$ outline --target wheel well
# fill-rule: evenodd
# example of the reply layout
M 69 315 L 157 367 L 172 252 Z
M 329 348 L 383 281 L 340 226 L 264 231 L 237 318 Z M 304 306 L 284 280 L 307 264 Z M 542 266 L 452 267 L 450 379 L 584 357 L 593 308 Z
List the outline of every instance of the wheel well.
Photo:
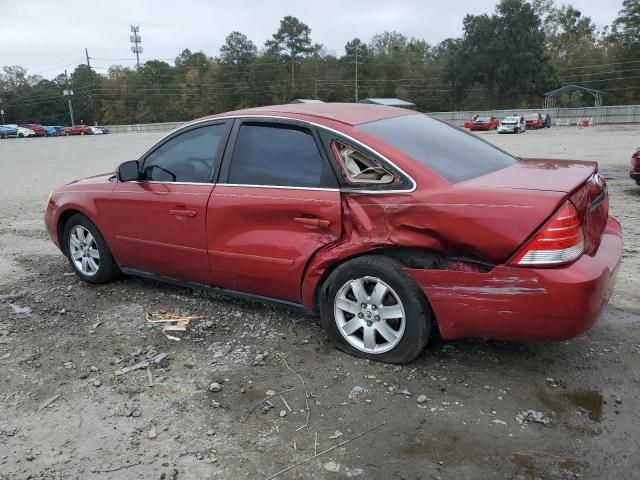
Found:
M 319 310 L 319 301 L 322 290 L 326 280 L 337 267 L 353 259 L 364 256 L 371 255 L 380 255 L 389 257 L 398 261 L 407 267 L 421 269 L 446 269 L 447 261 L 447 257 L 429 250 L 417 248 L 411 248 L 391 247 L 389 248 L 381 248 L 360 253 L 338 260 L 327 267 L 323 273 L 316 286 L 314 294 L 312 312 L 317 314 Z
M 81 211 L 70 209 L 65 211 L 59 216 L 57 224 L 57 235 L 59 244 L 62 251 L 66 256 L 67 253 L 66 248 L 67 248 L 63 240 L 63 236 L 66 223 L 73 215 L 78 214 L 83 215 Z

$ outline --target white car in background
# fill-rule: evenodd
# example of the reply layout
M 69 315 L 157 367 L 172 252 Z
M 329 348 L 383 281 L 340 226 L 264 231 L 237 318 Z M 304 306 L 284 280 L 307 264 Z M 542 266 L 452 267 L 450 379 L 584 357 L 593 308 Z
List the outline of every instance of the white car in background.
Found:
M 92 132 L 94 135 L 98 134 L 102 134 L 104 133 L 102 129 L 98 127 L 91 126 L 90 129 L 91 127 Z
M 35 137 L 37 133 L 33 130 L 18 125 L 12 124 L 10 125 L 6 125 L 17 129 L 17 137 L 20 138 Z
M 503 119 L 500 124 L 497 130 L 498 133 L 524 133 L 526 130 L 526 124 L 523 116 L 509 116 Z

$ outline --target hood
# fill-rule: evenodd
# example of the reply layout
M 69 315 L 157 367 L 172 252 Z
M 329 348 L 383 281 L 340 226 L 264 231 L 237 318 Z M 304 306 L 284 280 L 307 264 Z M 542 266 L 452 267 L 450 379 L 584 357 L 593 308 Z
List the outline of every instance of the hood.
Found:
M 598 166 L 597 162 L 561 160 L 533 159 L 521 159 L 513 165 L 479 177 L 459 183 L 458 185 L 481 188 L 533 190 L 559 192 L 567 194 L 575 190 L 582 184 L 596 171 Z
M 65 186 L 69 186 L 73 185 L 74 186 L 92 184 L 101 184 L 109 181 L 109 179 L 115 175 L 115 172 L 108 172 L 110 173 L 105 173 L 81 179 L 75 180 L 65 185 Z

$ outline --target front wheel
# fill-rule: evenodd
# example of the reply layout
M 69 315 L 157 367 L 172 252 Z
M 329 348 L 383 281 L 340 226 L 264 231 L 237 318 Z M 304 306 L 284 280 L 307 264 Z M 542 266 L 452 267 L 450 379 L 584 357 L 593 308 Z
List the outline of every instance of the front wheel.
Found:
M 111 252 L 98 228 L 84 215 L 75 214 L 66 222 L 63 235 L 64 247 L 69 261 L 76 274 L 83 280 L 89 283 L 99 284 L 108 282 L 120 276 L 120 271 Z
M 401 263 L 391 258 L 380 256 L 366 256 L 351 260 L 338 267 L 326 280 L 321 290 L 320 301 L 321 322 L 331 342 L 339 349 L 352 355 L 386 363 L 407 363 L 416 358 L 427 344 L 432 322 L 431 310 L 421 289 L 405 271 Z

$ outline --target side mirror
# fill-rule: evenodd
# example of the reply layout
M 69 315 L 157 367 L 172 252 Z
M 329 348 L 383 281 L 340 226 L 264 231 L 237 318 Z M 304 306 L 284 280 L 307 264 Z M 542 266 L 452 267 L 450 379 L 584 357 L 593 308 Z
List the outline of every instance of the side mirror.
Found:
M 133 160 L 122 163 L 118 166 L 117 172 L 118 180 L 122 182 L 133 181 L 139 180 L 140 176 L 139 162 L 137 160 Z

